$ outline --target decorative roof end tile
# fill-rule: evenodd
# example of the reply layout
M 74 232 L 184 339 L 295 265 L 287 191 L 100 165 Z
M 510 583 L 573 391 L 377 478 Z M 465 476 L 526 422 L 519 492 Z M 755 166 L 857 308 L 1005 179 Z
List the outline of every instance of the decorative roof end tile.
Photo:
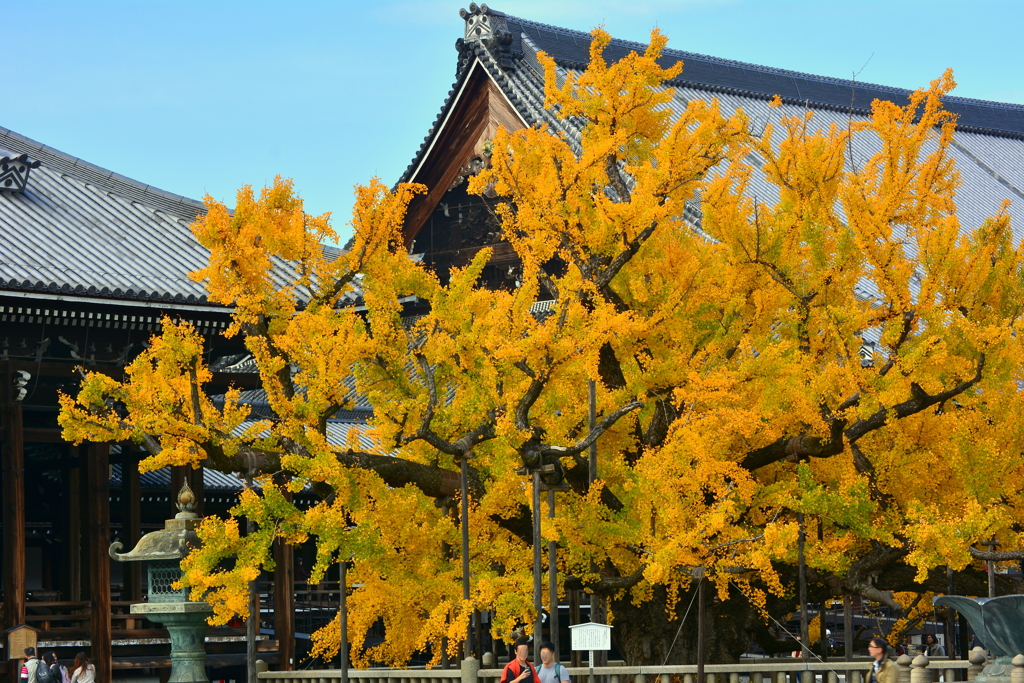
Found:
M 492 37 L 501 33 L 507 33 L 506 14 L 489 8 L 487 4 L 470 3 L 469 10 L 464 9 L 460 10 L 460 16 L 466 21 L 465 34 L 466 43 L 477 41 Z
M 23 193 L 27 185 L 31 169 L 39 167 L 40 162 L 29 158 L 27 154 L 22 154 L 12 157 L 0 156 L 0 190 Z

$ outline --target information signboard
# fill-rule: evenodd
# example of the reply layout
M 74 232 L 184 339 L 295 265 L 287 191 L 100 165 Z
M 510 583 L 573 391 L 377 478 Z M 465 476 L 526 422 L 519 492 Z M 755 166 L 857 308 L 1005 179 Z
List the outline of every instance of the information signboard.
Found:
M 606 651 L 611 649 L 611 625 L 596 623 L 585 623 L 570 626 L 571 638 L 571 650 L 576 651 Z

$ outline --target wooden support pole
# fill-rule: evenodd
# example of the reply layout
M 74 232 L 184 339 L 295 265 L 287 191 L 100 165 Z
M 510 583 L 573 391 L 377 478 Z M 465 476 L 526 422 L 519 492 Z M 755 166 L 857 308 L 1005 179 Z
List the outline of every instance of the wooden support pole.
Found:
M 705 683 L 705 657 L 706 653 L 705 644 L 706 639 L 705 635 L 706 629 L 706 591 L 705 586 L 706 582 L 702 571 L 698 586 L 698 624 L 697 647 L 697 683 Z
M 808 593 L 805 558 L 805 549 L 806 535 L 805 531 L 803 513 L 798 511 L 797 515 L 798 527 L 798 575 L 799 585 L 800 617 L 801 659 L 807 664 L 809 651 L 808 607 L 807 603 Z
M 556 541 L 548 540 L 549 607 L 549 620 L 550 640 L 555 646 L 554 653 L 555 661 L 561 661 L 559 644 L 559 600 L 558 593 Z M 548 490 L 548 517 L 552 520 L 555 516 L 555 490 Z
M 992 598 L 996 597 L 996 585 L 995 562 L 991 560 L 987 561 L 988 583 L 988 597 Z M 994 552 L 999 544 L 994 535 L 987 543 L 989 552 Z
M 470 597 L 470 573 L 469 540 L 468 481 L 468 452 L 462 456 L 460 467 L 460 481 L 461 495 L 460 518 L 462 542 L 462 574 L 463 596 L 464 600 L 468 601 Z M 469 658 L 470 627 L 467 627 L 466 641 L 463 650 L 463 658 Z
M 474 610 L 473 616 L 474 622 L 474 655 L 478 660 L 482 658 L 484 652 L 482 614 L 479 610 Z
M 844 660 L 848 662 L 852 661 L 853 657 L 854 637 L 853 630 L 852 607 L 852 597 L 848 594 L 844 594 L 843 598 L 844 620 Z M 853 680 L 852 670 L 847 670 L 846 675 L 846 681 L 849 682 Z
M 958 657 L 958 649 L 955 634 L 955 612 L 952 607 L 946 607 L 946 617 L 944 623 L 944 645 L 947 655 L 950 659 L 954 659 Z M 954 595 L 954 575 L 953 568 L 948 564 L 946 568 L 947 588 L 947 595 Z
M 12 394 L 13 380 L 11 374 L 3 374 L 5 384 L 0 391 L 0 398 L 4 399 L 0 415 L 5 431 L 1 457 L 3 481 L 3 557 L 4 629 L 25 623 L 26 577 L 25 556 L 25 544 L 26 540 L 24 450 L 22 413 L 21 406 L 14 402 Z M 13 683 L 19 680 L 20 670 L 16 660 L 8 662 L 8 680 Z M 20 656 L 22 653 L 8 653 L 4 656 Z
M 533 577 L 534 583 L 533 590 L 534 605 L 536 613 L 535 618 L 533 643 L 534 661 L 540 661 L 540 645 L 543 640 L 542 571 L 541 528 L 540 470 L 534 470 L 532 475 L 533 539 Z
M 294 670 L 295 648 L 294 609 L 294 551 L 292 546 L 287 544 L 284 539 L 279 538 L 274 541 L 274 557 L 276 566 L 274 574 L 274 612 L 275 636 L 279 643 L 280 670 L 289 671 Z M 292 493 L 286 490 L 284 494 L 286 499 L 291 501 Z
M 572 590 L 567 593 L 569 593 L 569 622 L 570 626 L 581 623 L 580 604 L 579 590 Z M 571 652 L 571 667 L 581 667 L 581 653 L 578 649 Z
M 257 653 L 257 636 L 259 632 L 259 610 L 258 577 L 249 582 L 249 612 L 246 622 L 246 657 L 247 683 L 257 683 L 256 659 Z M 246 536 L 256 533 L 256 523 L 250 518 L 246 519 Z M 253 484 L 251 475 L 247 475 L 245 481 L 246 488 L 251 489 Z
M 349 683 L 349 656 L 347 618 L 347 560 L 341 560 L 339 567 L 339 623 L 340 629 L 339 652 L 339 665 L 341 673 L 341 683 Z
M 110 545 L 109 494 L 109 444 L 90 444 L 87 448 L 88 497 L 88 544 L 90 548 L 90 634 L 92 661 L 96 668 L 96 681 L 110 681 L 112 677 L 112 633 L 110 581 L 110 559 L 107 551 Z

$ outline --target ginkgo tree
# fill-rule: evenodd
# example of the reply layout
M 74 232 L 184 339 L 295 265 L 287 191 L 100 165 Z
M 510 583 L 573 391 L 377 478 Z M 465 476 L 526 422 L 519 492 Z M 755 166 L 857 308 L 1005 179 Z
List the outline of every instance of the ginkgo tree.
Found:
M 798 513 L 813 526 L 805 547 L 812 580 L 824 594 L 857 594 L 890 605 L 918 608 L 909 597 L 934 589 L 938 568 L 966 569 L 986 555 L 971 548 L 982 538 L 999 537 L 1008 560 L 1019 555 L 1024 485 L 1020 320 L 1024 291 L 1021 251 L 1005 205 L 982 225 L 961 225 L 954 200 L 960 183 L 950 149 L 956 121 L 940 104 L 954 84 L 949 72 L 903 105 L 875 101 L 871 117 L 821 129 L 810 112 L 784 113 L 755 136 L 743 111 L 724 112 L 717 101 L 692 100 L 681 114 L 665 107 L 683 65 L 659 66 L 666 38 L 654 30 L 649 47 L 609 65 L 601 56 L 610 36 L 594 30 L 589 68 L 560 80 L 552 59 L 544 56 L 546 104 L 556 116 L 585 122 L 578 142 L 541 127 L 496 134 L 488 167 L 470 181 L 470 191 L 491 197 L 495 219 L 522 263 L 518 287 L 492 290 L 480 283 L 489 248 L 444 281 L 406 253 L 400 236 L 405 209 L 419 185 L 358 187 L 349 249 L 332 261 L 320 245 L 337 238 L 327 216 L 307 216 L 290 182 L 240 191 L 234 212 L 210 199 L 193 232 L 211 254 L 208 267 L 194 274 L 215 302 L 234 307 L 229 335 L 241 335 L 258 368 L 273 416 L 252 419 L 237 390 L 212 400 L 202 340 L 188 324 L 168 321 L 120 382 L 90 372 L 77 395 L 63 397 L 60 419 L 67 439 L 141 442 L 150 454 L 141 467 L 207 466 L 257 477 L 229 518 L 206 518 L 199 533 L 204 545 L 185 559 L 183 584 L 215 607 L 215 621 L 247 612 L 247 583 L 272 564 L 272 541 L 316 544 L 315 582 L 340 558 L 353 558 L 349 626 L 356 662 L 406 663 L 416 652 L 456 651 L 473 609 L 492 610 L 494 636 L 507 639 L 533 624 L 530 479 L 519 472 L 543 468 L 545 482 L 570 484 L 542 535 L 558 542 L 559 587 L 607 599 L 618 648 L 632 664 L 693 661 L 693 622 L 673 650 L 671 641 L 696 575 L 714 582 L 720 601 L 711 607 L 710 651 L 715 659 L 736 658 L 765 623 L 761 609 L 791 611 Z M 327 420 L 353 402 L 351 383 L 373 406 L 374 452 L 329 440 Z M 442 474 L 468 459 L 470 507 L 453 514 Z M 470 524 L 470 599 L 462 599 L 459 516 Z M 878 154 L 856 164 L 849 152 L 851 135 L 876 136 Z M 285 493 L 311 486 L 322 502 L 300 511 Z M 317 652 L 328 656 L 338 648 L 336 624 L 315 635 Z M 749 185 L 759 173 L 777 192 L 755 200 Z M 364 634 L 382 619 L 384 643 L 364 649 Z M 598 443 L 598 479 L 588 478 L 587 449 Z M 596 424 L 588 422 L 588 382 L 595 382 Z M 351 290 L 362 298 L 360 308 L 341 305 Z M 238 519 L 254 520 L 257 531 L 243 535 Z

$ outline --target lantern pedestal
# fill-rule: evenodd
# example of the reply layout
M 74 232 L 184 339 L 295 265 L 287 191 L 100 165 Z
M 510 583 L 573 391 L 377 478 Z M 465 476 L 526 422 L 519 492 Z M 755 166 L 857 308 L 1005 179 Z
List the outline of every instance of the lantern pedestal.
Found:
M 171 643 L 171 672 L 167 683 L 208 683 L 205 666 L 205 634 L 207 630 L 206 618 L 214 612 L 206 602 L 185 602 L 183 603 L 143 603 L 132 605 L 130 611 L 160 624 L 169 631 Z

